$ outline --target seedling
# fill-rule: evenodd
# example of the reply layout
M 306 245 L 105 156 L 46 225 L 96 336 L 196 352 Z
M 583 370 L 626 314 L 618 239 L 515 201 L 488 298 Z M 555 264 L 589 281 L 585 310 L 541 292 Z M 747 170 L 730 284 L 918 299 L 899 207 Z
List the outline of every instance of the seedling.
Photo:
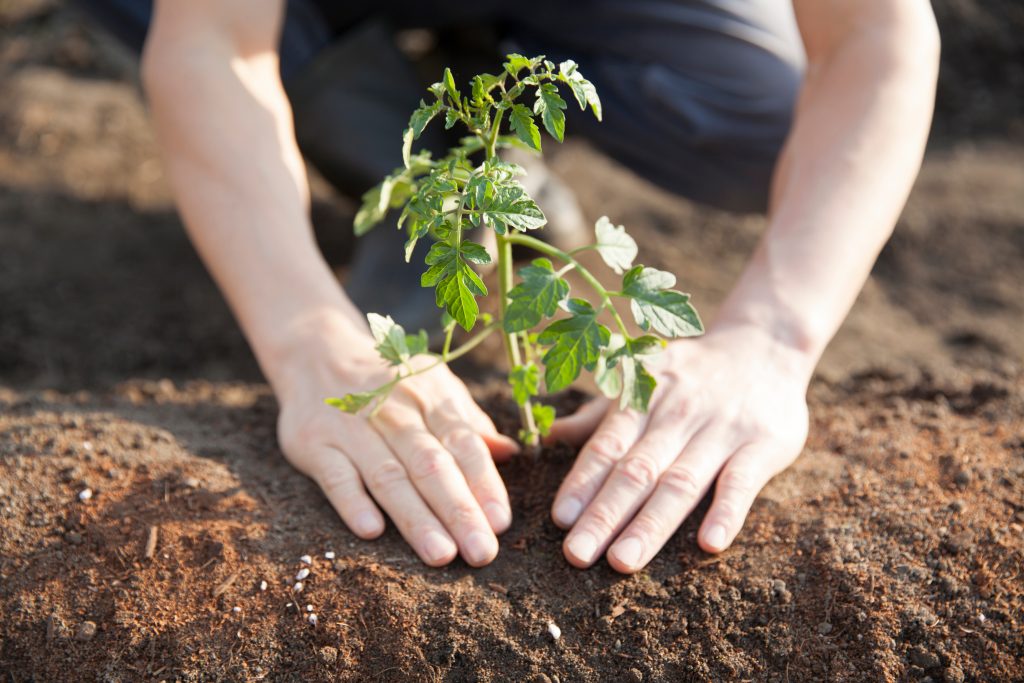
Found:
M 511 387 L 522 418 L 521 441 L 532 446 L 549 431 L 555 416 L 553 407 L 538 402 L 542 380 L 548 394 L 564 390 L 586 370 L 592 372 L 603 394 L 619 398 L 620 407 L 646 411 L 656 382 L 644 363 L 670 339 L 701 334 L 704 328 L 687 295 L 674 289 L 676 278 L 670 273 L 636 264 L 637 245 L 623 228 L 602 217 L 595 226 L 595 244 L 565 252 L 532 235 L 548 221 L 517 179 L 526 171 L 498 156 L 501 148 L 522 147 L 541 152 L 540 125 L 560 143 L 564 138 L 566 105 L 558 86 L 567 86 L 582 110 L 589 109 L 599 121 L 603 112 L 596 89 L 570 60 L 557 65 L 544 58 L 510 54 L 499 75 L 483 74 L 473 77 L 468 95 L 461 92 L 448 68 L 441 81 L 429 87 L 433 102 L 421 101 L 403 135 L 403 165 L 366 194 L 354 221 L 357 236 L 379 224 L 390 210 L 402 209 L 396 224 L 407 232 L 405 255 L 408 262 L 419 239 L 433 238 L 420 284 L 434 289 L 437 306 L 442 309 L 443 344 L 440 353 L 430 352 L 427 333 L 409 334 L 388 316 L 371 313 L 367 317 L 381 357 L 396 369 L 392 379 L 377 389 L 326 400 L 349 414 L 377 408 L 400 381 L 461 357 L 497 331 L 504 339 Z M 492 262 L 486 248 L 468 237 L 473 230 L 489 230 L 497 234 L 497 317 L 481 312 L 477 299 L 491 295 L 473 266 Z M 413 143 L 433 120 L 443 117 L 446 130 L 461 125 L 471 134 L 436 160 L 429 151 L 413 152 Z M 576 257 L 584 250 L 594 250 L 622 280 L 618 288 L 606 288 Z M 512 246 L 532 248 L 542 256 L 513 274 Z M 642 335 L 633 336 L 612 301 L 625 298 Z M 591 298 L 570 297 L 569 271 L 575 271 L 591 291 Z M 456 327 L 471 333 L 481 327 L 458 348 L 451 348 Z M 598 319 L 605 311 L 616 329 L 615 334 Z M 429 356 L 433 361 L 411 363 L 414 356 Z M 532 107 L 519 101 L 532 96 Z

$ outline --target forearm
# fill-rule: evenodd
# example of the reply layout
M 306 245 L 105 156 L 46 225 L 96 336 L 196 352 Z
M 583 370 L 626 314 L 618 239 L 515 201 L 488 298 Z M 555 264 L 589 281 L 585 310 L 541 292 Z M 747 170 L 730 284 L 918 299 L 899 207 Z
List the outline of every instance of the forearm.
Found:
M 850 25 L 843 37 L 821 43 L 809 43 L 809 70 L 797 107 L 793 128 L 775 172 L 768 228 L 751 261 L 714 323 L 716 327 L 747 323 L 798 351 L 808 375 L 848 312 L 898 218 L 918 170 L 930 124 L 938 59 L 938 44 L 926 21 L 921 26 L 911 23 Z
M 360 331 L 362 318 L 341 291 L 317 248 L 308 216 L 308 184 L 291 126 L 291 114 L 277 75 L 276 54 L 269 52 L 239 58 L 231 44 L 216 37 L 190 35 L 179 39 L 168 29 L 163 40 L 149 46 L 144 64 L 144 77 L 158 137 L 178 204 L 191 240 L 231 306 L 271 383 L 279 385 L 279 369 L 293 339 L 303 336 L 301 327 L 319 323 L 326 316 Z

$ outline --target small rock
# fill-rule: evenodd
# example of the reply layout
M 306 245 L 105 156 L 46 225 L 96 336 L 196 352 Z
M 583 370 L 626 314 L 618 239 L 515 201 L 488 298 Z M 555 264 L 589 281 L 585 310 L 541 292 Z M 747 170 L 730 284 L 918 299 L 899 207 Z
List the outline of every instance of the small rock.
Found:
M 957 512 L 963 512 L 966 507 L 966 503 L 962 500 L 954 500 L 949 506 L 952 511 Z
M 83 538 L 81 534 L 76 531 L 69 531 L 64 537 L 67 542 L 73 545 L 79 545 L 83 542 Z
M 908 653 L 909 661 L 925 670 L 937 667 L 941 664 L 938 656 L 921 646 L 916 646 Z
M 262 591 L 266 591 L 268 587 L 268 585 L 267 581 L 263 580 L 262 580 L 259 585 L 259 590 Z
M 83 502 L 90 500 L 93 496 L 93 491 L 89 488 L 85 488 L 78 493 L 78 499 Z
M 954 664 L 947 667 L 944 671 L 944 679 L 945 683 L 964 683 L 965 679 L 965 675 L 962 669 Z
M 296 582 L 293 587 L 293 591 L 296 592 L 301 592 L 304 588 L 304 584 L 300 581 L 301 582 Z
M 788 590 L 785 582 L 781 580 L 777 579 L 772 582 L 772 592 L 775 598 L 785 605 L 792 601 L 792 593 Z
M 311 613 L 307 615 L 307 620 L 310 625 L 315 626 L 318 624 L 318 618 L 315 613 Z
M 300 581 L 306 579 L 310 575 L 310 571 L 308 567 L 304 567 L 299 570 L 296 576 L 296 580 Z
M 95 623 L 91 621 L 86 621 L 79 624 L 76 630 L 75 636 L 76 640 L 83 641 L 83 642 L 91 640 L 96 635 L 97 627 Z
M 560 628 L 556 624 L 552 622 L 548 622 L 547 627 L 548 632 L 554 641 L 558 641 L 561 637 L 562 633 Z
M 644 676 L 640 670 L 636 668 L 631 668 L 627 673 L 626 680 L 632 683 L 642 683 Z
M 201 482 L 197 478 L 193 477 L 189 477 L 184 479 L 182 483 L 186 488 L 193 489 L 197 489 L 201 487 Z
M 66 626 L 61 618 L 56 613 L 51 613 L 47 619 L 47 639 L 52 640 L 56 638 L 64 637 L 66 634 Z
M 530 678 L 530 683 L 553 683 L 550 677 L 544 673 L 538 673 Z
M 312 613 L 314 609 L 313 605 L 311 604 L 307 604 L 306 607 L 306 611 L 310 613 Z
M 336 555 L 334 551 L 328 551 L 324 553 L 325 560 L 326 559 L 331 560 L 335 559 Z
M 337 649 L 331 646 L 325 646 L 318 649 L 318 654 L 321 661 L 327 664 L 332 664 L 336 662 L 338 655 Z
M 954 483 L 959 486 L 967 486 L 973 481 L 973 475 L 968 469 L 961 469 L 954 475 Z
M 304 555 L 299 558 L 301 563 L 308 565 L 312 565 L 312 557 L 309 555 Z
M 235 606 L 232 608 L 232 612 L 238 614 L 236 613 L 240 613 L 242 610 L 243 609 L 239 606 Z
M 820 635 L 827 635 L 832 632 L 833 628 L 832 624 L 828 622 L 822 622 L 817 626 L 817 630 Z

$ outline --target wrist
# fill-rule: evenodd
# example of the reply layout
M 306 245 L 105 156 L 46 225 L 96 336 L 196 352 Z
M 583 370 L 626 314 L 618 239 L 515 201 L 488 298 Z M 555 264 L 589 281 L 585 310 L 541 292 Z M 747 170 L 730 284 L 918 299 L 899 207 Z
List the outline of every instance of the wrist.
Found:
M 733 348 L 739 348 L 741 355 L 755 355 L 759 364 L 767 363 L 790 376 L 799 377 L 804 384 L 808 384 L 821 354 L 812 336 L 783 319 L 744 315 L 727 312 L 722 316 L 717 317 L 704 336 L 713 343 L 726 339 Z

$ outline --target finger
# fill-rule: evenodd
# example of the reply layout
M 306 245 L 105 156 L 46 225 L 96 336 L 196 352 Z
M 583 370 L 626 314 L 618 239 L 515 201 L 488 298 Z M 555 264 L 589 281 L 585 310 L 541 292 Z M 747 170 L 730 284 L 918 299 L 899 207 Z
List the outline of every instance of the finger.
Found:
M 370 429 L 365 429 L 361 435 L 352 430 L 348 433 L 349 449 L 352 454 L 352 461 L 372 495 L 393 521 L 403 537 L 428 566 L 442 566 L 451 562 L 457 554 L 457 546 L 442 524 L 429 508 L 413 485 L 406 470 L 377 433 Z
M 462 409 L 458 414 L 465 419 L 480 436 L 488 448 L 491 456 L 498 462 L 504 462 L 521 451 L 519 443 L 514 439 L 499 432 L 492 420 L 476 403 L 467 392 L 465 401 L 459 402 Z
M 427 413 L 427 425 L 441 443 L 455 458 L 472 493 L 484 512 L 494 533 L 503 533 L 511 524 L 511 511 L 508 495 L 490 452 L 483 438 L 464 421 L 452 418 L 450 411 L 435 409 Z
M 680 448 L 680 435 L 675 427 L 665 425 L 650 430 L 612 467 L 599 491 L 586 508 L 566 538 L 563 548 L 567 559 L 576 566 L 589 566 L 597 559 L 655 489 L 661 474 L 678 456 Z
M 597 430 L 585 445 L 559 489 L 552 508 L 552 520 L 562 528 L 569 528 L 577 522 L 581 513 L 596 495 L 611 470 L 633 445 L 641 433 L 647 421 L 646 415 L 631 411 L 613 410 L 607 414 Z
M 730 546 L 738 534 L 757 495 L 776 472 L 765 465 L 773 461 L 766 449 L 756 444 L 751 444 L 740 449 L 727 463 L 718 477 L 714 499 L 702 523 L 697 542 L 704 551 L 718 554 Z
M 583 405 L 573 414 L 557 419 L 552 426 L 551 431 L 545 439 L 546 444 L 561 441 L 573 445 L 579 445 L 592 435 L 608 411 L 611 402 L 605 398 L 596 398 Z
M 470 489 L 452 454 L 429 432 L 417 408 L 400 400 L 394 400 L 373 419 L 380 433 L 407 470 L 414 485 L 428 505 L 434 510 L 456 542 L 464 559 L 472 566 L 482 566 L 492 561 L 498 552 L 498 542 L 485 515 Z
M 631 573 L 640 570 L 657 554 L 711 487 L 715 476 L 732 447 L 717 434 L 701 431 L 687 445 L 683 452 L 662 474 L 653 492 L 641 509 L 621 533 L 608 551 L 609 564 L 617 571 Z
M 358 536 L 365 539 L 377 538 L 385 530 L 385 522 L 379 510 L 365 490 L 358 472 L 344 452 L 328 446 L 318 448 L 312 458 L 319 466 L 312 476 L 331 504 L 348 527 Z

